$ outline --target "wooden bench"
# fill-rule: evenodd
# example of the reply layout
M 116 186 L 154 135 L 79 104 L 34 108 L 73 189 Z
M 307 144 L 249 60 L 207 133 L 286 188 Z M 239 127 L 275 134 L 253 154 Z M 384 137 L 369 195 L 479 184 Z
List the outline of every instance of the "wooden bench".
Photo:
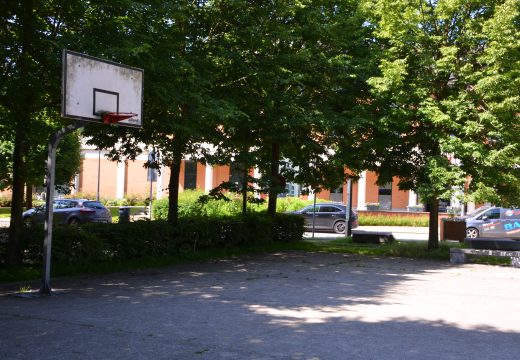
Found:
M 352 241 L 358 243 L 371 243 L 376 244 L 387 243 L 391 243 L 395 240 L 391 232 L 386 232 L 366 231 L 360 230 L 352 230 Z
M 511 265 L 516 268 L 520 268 L 520 251 L 501 250 L 481 249 L 471 249 L 451 248 L 450 251 L 450 263 L 455 264 L 462 264 L 466 263 L 467 259 L 467 255 L 474 256 L 487 256 L 502 257 L 506 257 L 511 259 Z

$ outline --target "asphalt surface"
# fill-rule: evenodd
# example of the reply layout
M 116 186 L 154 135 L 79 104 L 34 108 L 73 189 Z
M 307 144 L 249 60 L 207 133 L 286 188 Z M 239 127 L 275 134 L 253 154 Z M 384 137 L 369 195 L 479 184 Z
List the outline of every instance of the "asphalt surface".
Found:
M 290 252 L 203 263 L 184 264 L 170 268 L 100 276 L 52 279 L 56 295 L 41 297 L 16 297 L 11 295 L 25 287 L 38 288 L 38 283 L 0 285 L 0 359 L 422 359 L 518 359 L 520 337 L 520 270 L 515 268 L 468 264 L 456 266 L 441 262 L 365 257 L 355 255 Z
M 9 227 L 10 219 L 11 218 L 1 218 L 0 216 L 0 228 L 3 227 Z

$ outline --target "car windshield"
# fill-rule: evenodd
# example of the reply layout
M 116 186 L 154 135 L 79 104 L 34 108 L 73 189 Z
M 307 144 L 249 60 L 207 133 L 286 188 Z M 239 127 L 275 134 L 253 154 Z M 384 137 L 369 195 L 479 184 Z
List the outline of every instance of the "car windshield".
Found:
M 487 206 L 482 206 L 476 209 L 472 212 L 467 214 L 467 217 L 474 217 L 478 215 L 491 207 Z

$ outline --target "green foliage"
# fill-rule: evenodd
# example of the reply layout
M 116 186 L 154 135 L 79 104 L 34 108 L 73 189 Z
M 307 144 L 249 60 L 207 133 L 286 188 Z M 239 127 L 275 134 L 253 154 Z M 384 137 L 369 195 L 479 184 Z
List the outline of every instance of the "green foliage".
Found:
M 100 198 L 100 202 L 106 206 L 143 206 L 147 205 L 148 198 L 144 196 L 137 194 L 127 194 L 126 196 L 120 199 L 106 198 Z M 81 192 L 77 192 L 74 194 L 69 194 L 64 197 L 67 198 L 76 198 L 93 200 L 96 199 L 97 195 L 93 193 Z
M 200 197 L 204 196 L 203 192 L 199 190 L 188 190 L 179 194 L 179 217 L 206 216 L 211 217 L 234 216 L 239 215 L 242 211 L 242 203 L 241 194 L 228 193 L 223 195 L 227 199 L 215 199 L 205 198 L 204 202 L 199 201 Z M 279 198 L 277 202 L 277 212 L 282 213 L 301 209 L 306 206 L 312 204 L 313 200 L 302 200 L 296 197 L 286 197 L 284 198 Z M 164 198 L 154 202 L 153 211 L 154 219 L 161 220 L 166 220 L 168 216 L 168 199 Z M 267 208 L 266 202 L 259 204 L 248 204 L 248 213 L 266 212 Z M 317 199 L 317 202 L 325 202 L 327 200 Z
M 11 205 L 11 197 L 6 195 L 0 194 L 0 207 L 10 207 Z
M 356 254 L 366 256 L 381 256 L 400 257 L 418 259 L 445 261 L 449 261 L 450 255 L 450 248 L 455 247 L 460 247 L 460 244 L 448 244 L 444 243 L 434 250 L 428 249 L 426 243 L 404 242 L 394 242 L 390 244 L 371 244 L 353 243 L 350 238 L 344 238 L 331 241 L 317 241 L 313 243 L 319 251 L 324 251 L 328 252 Z
M 375 215 L 367 215 L 359 211 L 358 215 L 359 225 L 362 226 L 402 226 L 421 227 L 425 227 L 429 226 L 429 220 L 427 215 L 421 216 L 397 216 Z
M 198 252 L 198 251 L 276 242 L 295 242 L 303 240 L 303 221 L 300 217 L 288 215 L 279 215 L 274 218 L 261 214 L 243 216 L 212 218 L 207 217 L 183 218 L 175 227 L 163 221 L 142 221 L 118 224 L 88 224 L 78 227 L 56 227 L 53 236 L 53 263 L 64 265 L 71 264 L 88 264 L 101 262 L 151 258 Z M 34 265 L 40 263 L 42 258 L 42 241 L 44 233 L 42 226 L 25 229 L 23 245 L 25 263 Z

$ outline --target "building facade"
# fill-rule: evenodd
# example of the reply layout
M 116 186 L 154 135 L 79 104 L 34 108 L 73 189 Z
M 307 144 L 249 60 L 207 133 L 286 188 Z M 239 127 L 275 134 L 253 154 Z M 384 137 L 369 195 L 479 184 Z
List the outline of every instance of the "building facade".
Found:
M 150 193 L 150 171 L 143 166 L 148 159 L 148 153 L 143 153 L 134 161 L 113 162 L 105 158 L 106 152 L 85 146 L 82 151 L 83 159 L 80 171 L 75 180 L 75 187 L 73 191 L 92 198 L 96 197 L 114 199 L 137 196 L 147 198 Z M 381 186 L 377 184 L 377 174 L 366 171 L 361 174 L 360 179 L 353 183 L 352 190 L 353 207 L 359 210 L 366 210 L 368 205 L 378 203 L 381 210 L 406 211 L 408 207 L 418 205 L 417 195 L 410 191 L 399 190 L 397 184 L 399 179 L 395 178 L 392 182 Z M 179 191 L 191 189 L 197 189 L 207 192 L 224 182 L 231 180 L 233 175 L 230 166 L 207 166 L 192 160 L 184 160 L 181 165 L 179 187 Z M 167 196 L 170 171 L 168 167 L 161 167 L 160 171 L 152 185 L 152 190 L 155 198 L 161 198 Z M 347 183 L 334 191 L 324 190 L 316 196 L 321 199 L 345 203 L 347 199 Z M 289 183 L 286 187 L 286 193 L 280 196 L 291 196 L 308 197 L 301 195 L 303 188 L 298 184 Z M 259 176 L 258 172 L 254 171 L 253 176 Z

